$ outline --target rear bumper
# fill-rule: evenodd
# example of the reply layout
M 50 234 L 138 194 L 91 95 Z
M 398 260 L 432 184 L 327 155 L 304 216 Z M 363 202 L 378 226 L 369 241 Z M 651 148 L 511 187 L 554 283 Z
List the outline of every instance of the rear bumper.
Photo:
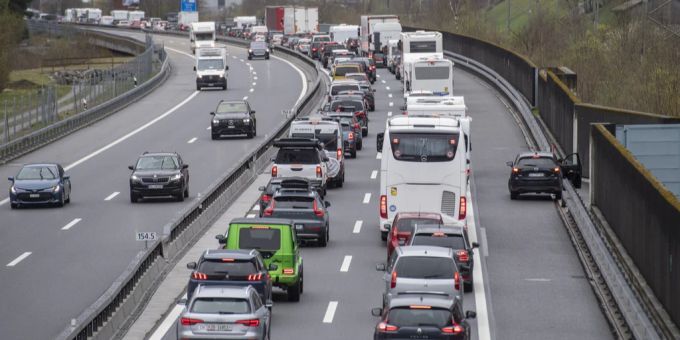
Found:
M 553 180 L 509 180 L 509 189 L 511 192 L 524 193 L 558 193 L 562 191 L 562 186 L 561 179 L 557 178 Z

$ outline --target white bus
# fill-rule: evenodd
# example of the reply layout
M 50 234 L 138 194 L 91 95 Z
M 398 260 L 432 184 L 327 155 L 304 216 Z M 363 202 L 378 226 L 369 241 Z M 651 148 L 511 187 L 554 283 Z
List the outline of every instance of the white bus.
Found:
M 445 223 L 465 225 L 467 208 L 467 149 L 465 143 L 466 139 L 459 120 L 454 118 L 432 117 L 412 117 L 404 115 L 391 118 L 387 123 L 386 131 L 378 136 L 378 148 L 382 151 L 380 175 L 379 226 L 382 237 L 386 238 L 395 216 L 398 212 L 441 212 Z
M 432 91 L 434 95 L 441 96 L 447 96 L 452 94 L 453 82 L 453 68 L 454 64 L 451 60 L 435 58 L 426 58 L 424 57 L 407 65 L 404 72 L 404 95 L 406 98 L 411 91 Z

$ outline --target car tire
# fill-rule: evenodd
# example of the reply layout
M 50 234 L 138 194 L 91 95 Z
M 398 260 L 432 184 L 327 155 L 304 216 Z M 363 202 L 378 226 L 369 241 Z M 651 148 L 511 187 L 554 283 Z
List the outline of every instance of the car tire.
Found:
M 199 91 L 201 90 L 201 87 L 198 85 L 196 85 L 196 90 Z
M 184 196 L 183 192 L 179 194 L 175 197 L 178 202 L 183 202 L 184 200 Z
M 574 188 L 579 189 L 582 187 L 582 180 L 581 176 L 576 176 L 573 182 L 574 186 Z
M 189 189 L 188 184 L 183 193 L 183 197 L 188 198 L 189 196 Z
M 362 130 L 362 137 L 366 137 L 368 134 L 368 130 Z
M 18 204 L 14 203 L 11 203 L 10 206 L 11 209 L 16 209 L 18 208 Z
M 511 200 L 515 200 L 519 197 L 519 193 L 517 192 L 510 191 L 510 196 Z
M 357 143 L 356 149 L 358 150 L 362 150 L 363 146 L 363 142 L 361 139 L 361 141 Z M 363 132 L 362 135 L 363 137 Z
M 556 193 L 555 194 L 555 200 L 561 200 L 562 198 L 562 193 L 561 191 Z
M 301 286 L 302 276 L 300 276 L 300 280 L 296 283 L 288 287 L 287 292 L 287 297 L 289 302 L 299 302 L 300 300 L 301 290 Z
M 338 188 L 342 188 L 344 185 L 345 178 L 344 177 L 344 171 L 341 177 L 338 181 L 337 184 L 336 182 Z
M 219 139 L 219 134 L 211 134 L 211 136 L 212 140 L 216 140 Z
M 381 231 L 381 237 L 382 241 L 387 241 L 388 232 L 386 231 Z
M 355 159 L 356 159 L 357 154 L 356 147 L 355 149 L 350 151 L 350 158 Z
M 252 57 L 250 56 L 248 56 L 248 60 L 252 60 Z
M 131 203 L 137 203 L 139 201 L 139 197 L 133 193 L 130 193 L 130 199 Z
M 322 247 L 327 247 L 329 239 L 329 231 L 327 227 L 325 232 L 323 236 L 319 239 L 319 246 Z
M 255 124 L 253 128 L 253 136 L 257 136 L 257 125 Z
M 463 289 L 465 293 L 472 292 L 473 290 L 474 282 L 472 278 L 468 284 L 468 282 L 464 282 L 464 286 Z
M 69 194 L 65 200 L 66 205 L 67 204 L 70 204 L 71 200 L 71 193 L 69 190 Z
M 57 207 L 64 207 L 65 203 L 65 200 L 63 192 L 62 193 L 60 196 L 60 198 L 57 204 Z

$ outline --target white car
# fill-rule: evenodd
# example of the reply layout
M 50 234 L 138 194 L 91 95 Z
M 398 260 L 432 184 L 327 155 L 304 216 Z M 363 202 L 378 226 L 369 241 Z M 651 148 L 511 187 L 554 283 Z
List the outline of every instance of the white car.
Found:
M 323 143 L 316 139 L 298 138 L 282 138 L 274 141 L 274 147 L 280 148 L 274 160 L 271 170 L 271 174 L 273 178 L 294 177 L 300 177 L 307 178 L 313 186 L 317 187 L 322 196 L 325 196 L 326 192 L 328 176 L 328 170 L 327 163 L 329 159 L 323 148 Z

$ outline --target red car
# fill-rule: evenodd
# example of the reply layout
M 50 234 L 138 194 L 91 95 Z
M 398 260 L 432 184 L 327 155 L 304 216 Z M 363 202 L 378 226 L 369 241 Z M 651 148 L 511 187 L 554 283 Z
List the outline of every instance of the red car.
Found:
M 413 212 L 399 212 L 395 217 L 389 233 L 389 237 L 387 241 L 387 257 L 388 261 L 394 250 L 401 245 L 408 243 L 411 237 L 413 231 L 416 225 L 436 225 L 443 224 L 443 219 L 439 213 Z

